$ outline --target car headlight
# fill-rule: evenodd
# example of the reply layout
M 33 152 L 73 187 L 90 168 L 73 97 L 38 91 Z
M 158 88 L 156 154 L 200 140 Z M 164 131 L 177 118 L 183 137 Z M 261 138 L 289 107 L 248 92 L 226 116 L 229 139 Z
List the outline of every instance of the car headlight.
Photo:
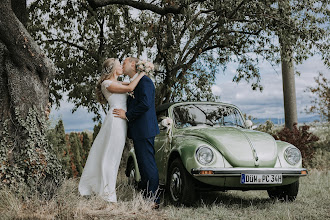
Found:
M 298 148 L 291 146 L 287 148 L 284 153 L 284 156 L 287 162 L 291 165 L 296 165 L 301 159 L 301 154 Z
M 213 152 L 209 147 L 205 146 L 202 146 L 198 148 L 196 152 L 196 157 L 197 161 L 203 165 L 206 165 L 212 162 L 214 156 Z

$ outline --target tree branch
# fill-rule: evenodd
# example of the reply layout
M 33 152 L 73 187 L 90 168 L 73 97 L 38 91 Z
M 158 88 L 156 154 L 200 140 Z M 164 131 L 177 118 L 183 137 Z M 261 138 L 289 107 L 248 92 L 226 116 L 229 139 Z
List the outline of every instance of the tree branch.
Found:
M 82 46 L 79 45 L 69 41 L 62 39 L 47 39 L 49 40 L 45 40 L 52 43 L 55 42 L 61 42 L 69 45 L 70 46 L 74 47 L 81 50 L 89 53 L 90 51 Z
M 243 0 L 235 9 L 234 11 L 231 11 L 233 12 L 229 15 L 228 19 L 229 17 L 229 19 L 233 17 L 242 6 L 247 2 L 249 2 L 247 0 Z
M 124 5 L 130 6 L 137 9 L 142 10 L 148 10 L 160 15 L 163 15 L 171 13 L 174 14 L 181 14 L 183 8 L 187 7 L 192 4 L 198 2 L 203 2 L 207 0 L 194 0 L 187 4 L 182 4 L 178 6 L 177 5 L 173 6 L 169 6 L 161 7 L 151 3 L 144 2 L 144 1 L 124 0 L 87 0 L 91 6 L 91 7 L 95 8 L 102 7 L 113 4 Z

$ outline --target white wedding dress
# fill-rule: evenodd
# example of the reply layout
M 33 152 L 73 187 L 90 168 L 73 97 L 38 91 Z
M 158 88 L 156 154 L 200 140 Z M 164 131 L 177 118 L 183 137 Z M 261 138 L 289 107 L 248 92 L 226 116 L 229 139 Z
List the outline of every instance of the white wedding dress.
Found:
M 126 120 L 114 116 L 112 112 L 114 108 L 120 108 L 126 110 L 127 93 L 123 94 L 110 93 L 106 88 L 112 83 L 118 83 L 108 80 L 104 80 L 101 85 L 102 91 L 109 104 L 110 108 L 105 118 L 101 128 L 97 136 L 94 141 L 89 153 L 81 178 L 79 184 L 79 191 L 81 195 L 91 195 L 93 192 L 99 195 L 107 201 L 112 202 L 117 202 L 116 189 L 116 182 L 118 170 L 122 155 L 127 133 L 127 124 Z

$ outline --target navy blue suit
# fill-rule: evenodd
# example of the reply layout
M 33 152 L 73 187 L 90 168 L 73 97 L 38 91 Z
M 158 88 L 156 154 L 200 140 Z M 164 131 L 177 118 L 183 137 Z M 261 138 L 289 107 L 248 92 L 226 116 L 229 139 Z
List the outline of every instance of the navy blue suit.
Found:
M 159 203 L 159 199 L 157 193 L 159 182 L 158 171 L 155 160 L 154 140 L 156 135 L 159 134 L 159 130 L 158 125 L 155 108 L 155 88 L 153 83 L 149 77 L 143 76 L 134 91 L 134 98 L 129 96 L 127 100 L 127 109 L 126 116 L 128 120 L 128 137 L 133 139 L 134 147 L 141 176 L 140 188 L 144 190 L 146 196 L 154 196 L 155 202 Z

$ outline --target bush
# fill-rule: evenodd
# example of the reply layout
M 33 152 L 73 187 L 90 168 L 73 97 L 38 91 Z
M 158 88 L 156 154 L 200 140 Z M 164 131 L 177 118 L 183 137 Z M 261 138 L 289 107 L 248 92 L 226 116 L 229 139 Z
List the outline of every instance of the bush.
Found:
M 301 152 L 303 160 L 303 166 L 307 166 L 313 157 L 315 150 L 314 146 L 315 142 L 319 140 L 317 136 L 310 132 L 309 131 L 310 126 L 306 125 L 301 126 L 297 127 L 297 124 L 295 124 L 292 130 L 286 127 L 281 130 L 275 134 L 272 135 L 275 139 L 284 141 L 289 143 L 297 147 Z

